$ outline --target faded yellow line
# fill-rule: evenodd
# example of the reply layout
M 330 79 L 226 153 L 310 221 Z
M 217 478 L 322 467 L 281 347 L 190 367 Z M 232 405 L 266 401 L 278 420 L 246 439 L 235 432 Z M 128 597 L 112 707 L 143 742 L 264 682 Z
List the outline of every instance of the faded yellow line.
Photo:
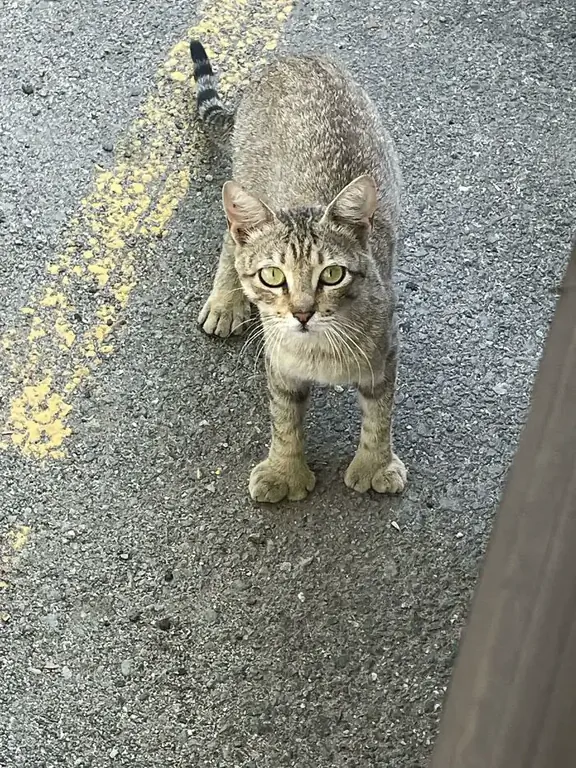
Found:
M 193 178 L 199 177 L 204 143 L 193 121 L 191 78 L 188 41 L 192 36 L 202 39 L 219 72 L 221 90 L 224 95 L 245 80 L 251 69 L 276 47 L 283 25 L 293 7 L 284 0 L 209 0 L 202 5 L 198 23 L 188 31 L 187 38 L 173 47 L 158 73 L 154 91 L 144 103 L 140 113 L 116 151 L 114 168 L 97 170 L 92 188 L 62 236 L 63 246 L 47 266 L 47 280 L 30 298 L 14 325 L 0 336 L 0 352 L 10 374 L 1 385 L 10 407 L 0 427 L 0 449 L 16 448 L 28 457 L 57 459 L 66 456 L 65 443 L 72 433 L 70 419 L 75 393 L 94 369 L 114 351 L 115 333 L 138 279 L 138 256 L 157 246 Z
M 15 568 L 19 560 L 21 553 L 28 542 L 31 531 L 31 527 L 24 525 L 18 525 L 0 538 L 0 598 L 10 586 L 9 575 L 11 571 Z M 0 603 L 0 624 L 10 621 L 10 614 Z

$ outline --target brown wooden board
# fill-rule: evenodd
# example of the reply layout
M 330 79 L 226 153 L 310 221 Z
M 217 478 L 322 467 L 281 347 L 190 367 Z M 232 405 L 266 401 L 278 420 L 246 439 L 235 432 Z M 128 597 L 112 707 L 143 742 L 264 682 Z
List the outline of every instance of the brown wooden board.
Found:
M 452 679 L 430 768 L 576 768 L 576 242 L 534 386 L 531 410 L 507 482 Z

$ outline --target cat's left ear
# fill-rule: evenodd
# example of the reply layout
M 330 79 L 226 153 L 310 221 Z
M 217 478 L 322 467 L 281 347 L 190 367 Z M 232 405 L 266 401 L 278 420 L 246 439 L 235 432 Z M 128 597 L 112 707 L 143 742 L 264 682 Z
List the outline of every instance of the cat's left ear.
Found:
M 370 175 L 362 175 L 353 180 L 338 194 L 328 206 L 321 221 L 333 220 L 340 221 L 346 224 L 368 230 L 371 226 L 373 217 L 378 205 L 376 184 Z
M 251 232 L 260 228 L 274 219 L 274 214 L 271 209 L 258 198 L 247 192 L 236 181 L 227 181 L 223 187 L 222 193 L 223 205 L 227 218 L 231 235 L 235 242 L 239 245 L 243 245 Z

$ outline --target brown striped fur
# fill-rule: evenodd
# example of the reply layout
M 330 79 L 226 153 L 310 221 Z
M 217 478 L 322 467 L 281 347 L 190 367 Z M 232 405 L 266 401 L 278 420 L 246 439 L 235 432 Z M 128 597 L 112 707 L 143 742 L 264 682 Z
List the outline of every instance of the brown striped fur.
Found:
M 316 483 L 305 459 L 303 421 L 311 384 L 356 384 L 363 416 L 359 447 L 345 475 L 346 484 L 358 491 L 401 492 L 406 482 L 406 469 L 392 450 L 391 427 L 397 358 L 397 341 L 391 276 L 398 235 L 401 180 L 393 144 L 368 96 L 337 63 L 320 56 L 285 56 L 271 63 L 249 86 L 239 106 L 232 135 L 233 180 L 224 184 L 223 201 L 228 223 L 213 289 L 198 319 L 205 332 L 221 336 L 243 332 L 248 324 L 251 303 L 257 307 L 262 323 L 259 333 L 264 342 L 271 408 L 272 438 L 268 457 L 251 471 L 250 492 L 255 500 L 276 502 L 284 498 L 303 499 Z M 324 285 L 319 277 L 326 266 L 344 267 L 344 278 L 336 285 Z M 262 279 L 269 267 L 281 270 L 287 281 L 279 287 L 268 287 Z

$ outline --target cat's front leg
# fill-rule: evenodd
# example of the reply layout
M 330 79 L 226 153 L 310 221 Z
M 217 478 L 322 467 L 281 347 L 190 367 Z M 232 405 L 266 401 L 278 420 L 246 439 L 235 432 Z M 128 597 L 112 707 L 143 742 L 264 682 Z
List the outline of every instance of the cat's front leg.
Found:
M 360 439 L 356 454 L 345 474 L 345 484 L 359 492 L 365 492 L 372 489 L 380 493 L 399 493 L 403 491 L 407 477 L 407 470 L 402 461 L 394 454 L 391 435 L 393 404 L 397 364 L 395 352 L 390 352 L 382 378 L 368 385 L 360 385 L 358 389 L 362 415 L 362 422 Z
M 268 360 L 267 370 L 272 428 L 272 438 L 268 457 L 252 469 L 249 485 L 250 496 L 255 500 L 262 502 L 278 502 L 285 498 L 295 501 L 304 499 L 315 486 L 315 476 L 308 467 L 304 453 L 304 434 L 303 423 L 309 395 L 310 387 L 308 383 L 293 379 L 274 369 Z
M 243 291 L 234 262 L 235 245 L 229 232 L 225 233 L 220 258 L 211 293 L 198 316 L 198 322 L 206 334 L 226 337 L 232 334 L 239 335 L 246 331 L 250 315 L 250 304 Z

